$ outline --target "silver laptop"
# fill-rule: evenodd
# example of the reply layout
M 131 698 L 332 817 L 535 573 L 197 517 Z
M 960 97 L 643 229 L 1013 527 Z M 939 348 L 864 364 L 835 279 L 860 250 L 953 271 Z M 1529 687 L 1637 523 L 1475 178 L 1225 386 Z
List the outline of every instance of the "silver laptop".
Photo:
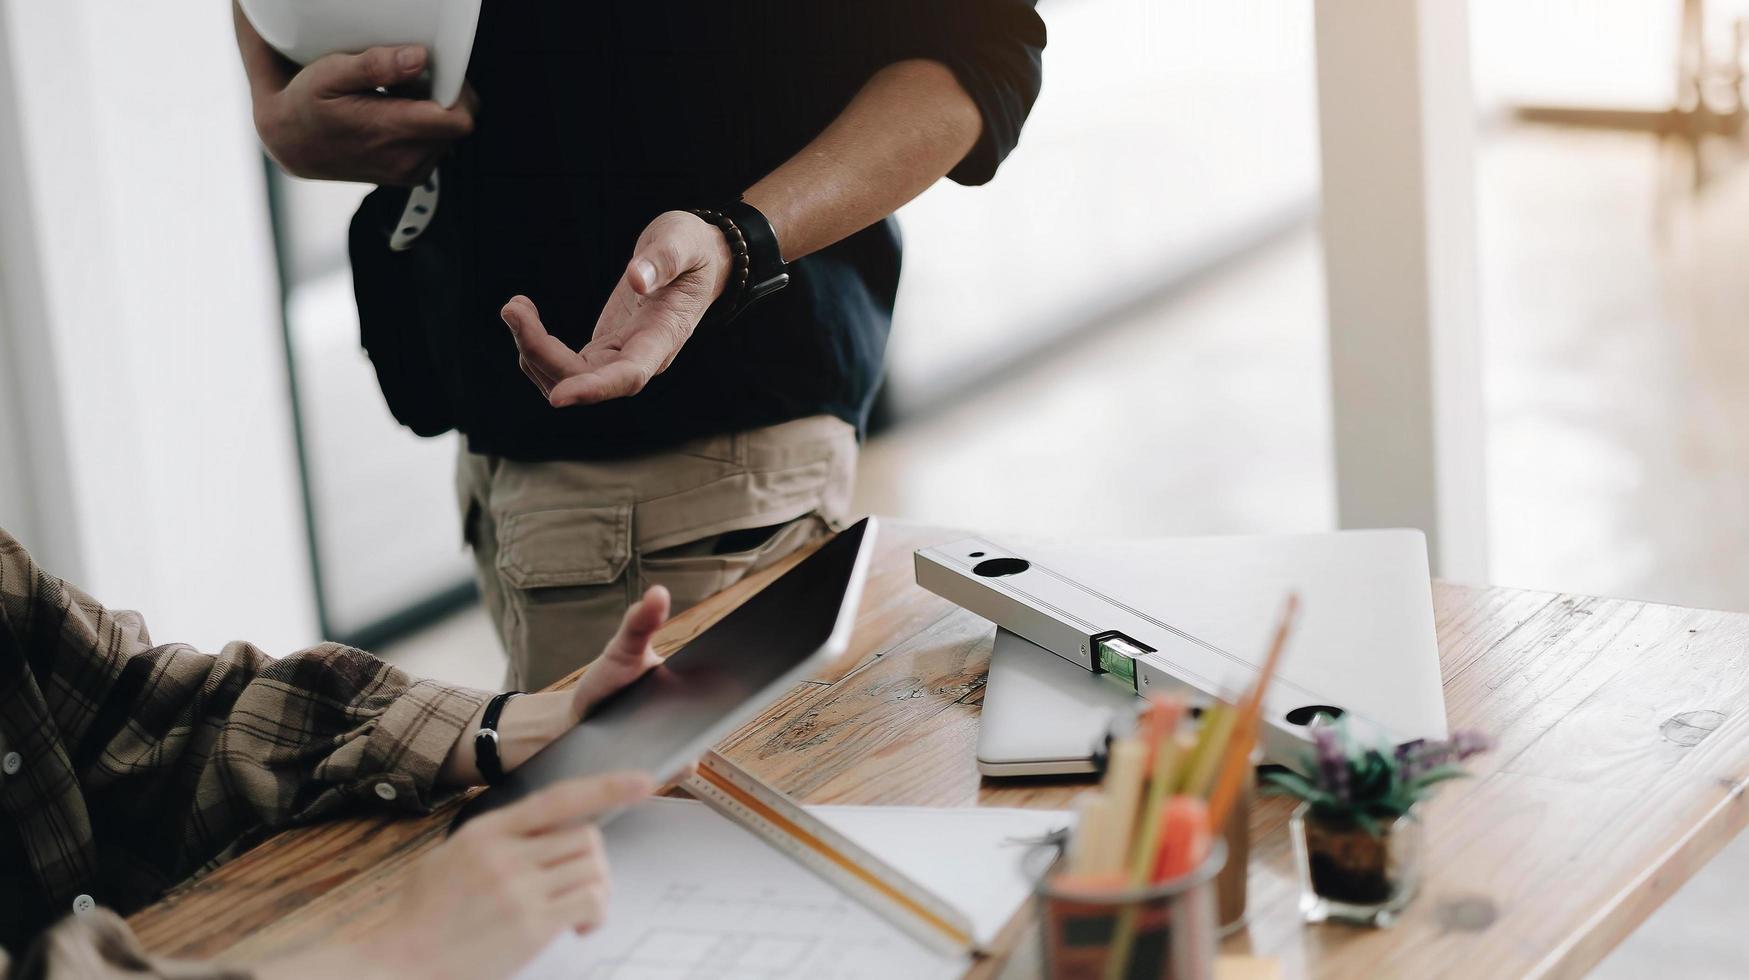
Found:
M 1053 775 L 1097 772 L 1097 759 L 1114 720 L 1133 713 L 1140 700 L 1135 694 L 999 627 L 996 636 L 984 695 L 977 754 L 979 772 L 991 776 Z
M 1446 720 L 1424 537 L 1413 530 L 1368 530 L 1314 534 L 1161 539 L 1063 545 L 1043 542 L 1008 547 L 973 537 L 916 552 L 917 582 L 1053 654 L 1069 670 L 1050 675 L 1051 687 L 993 676 L 985 696 L 984 724 L 1012 717 L 1023 738 L 1029 727 L 1053 746 L 1035 754 L 1055 759 L 1085 732 L 1067 719 L 1083 709 L 1074 699 L 1098 697 L 1097 684 L 1115 685 L 1126 673 L 1138 692 L 1179 691 L 1195 701 L 1211 697 L 1234 698 L 1253 682 L 1286 592 L 1297 591 L 1303 602 L 1298 624 L 1263 706 L 1263 752 L 1268 761 L 1296 767 L 1311 743 L 1310 725 L 1322 714 L 1345 714 L 1357 737 L 1374 742 L 1446 737 Z M 1020 754 L 989 741 L 989 763 L 1019 774 Z M 1113 636 L 1125 641 L 1134 654 L 1115 661 L 1102 654 Z M 1028 702 L 1011 715 L 1003 702 L 1009 688 L 1030 692 Z M 1062 760 L 1036 772 L 1069 772 Z M 1005 732 L 989 736 L 1010 747 L 1014 737 Z M 1080 723 L 1098 728 L 1109 716 Z

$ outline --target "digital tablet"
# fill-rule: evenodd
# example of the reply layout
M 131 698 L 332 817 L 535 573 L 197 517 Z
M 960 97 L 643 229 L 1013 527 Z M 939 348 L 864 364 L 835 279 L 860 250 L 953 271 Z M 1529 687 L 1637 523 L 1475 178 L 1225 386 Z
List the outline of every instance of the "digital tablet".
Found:
M 659 780 L 671 780 L 714 745 L 801 682 L 844 654 L 868 568 L 876 530 L 871 517 L 847 528 L 636 681 L 597 704 L 584 721 L 543 748 L 498 784 L 471 800 L 458 814 L 454 826 L 567 778 L 630 770 L 648 773 Z

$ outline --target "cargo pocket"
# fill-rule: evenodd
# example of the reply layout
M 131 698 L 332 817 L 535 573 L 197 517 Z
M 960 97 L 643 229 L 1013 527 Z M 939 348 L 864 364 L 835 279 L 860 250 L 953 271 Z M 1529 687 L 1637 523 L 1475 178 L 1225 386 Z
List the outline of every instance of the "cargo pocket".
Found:
M 616 630 L 629 601 L 632 506 L 629 502 L 622 505 L 557 509 L 510 515 L 499 526 L 501 537 L 496 562 L 497 577 L 504 593 L 504 614 L 501 629 L 510 663 L 507 685 L 530 691 L 553 684 L 597 656 Z
M 747 575 L 771 565 L 812 541 L 831 533 L 828 522 L 815 511 L 770 529 L 772 533 L 757 544 L 740 550 L 721 552 L 714 547 L 730 535 L 714 535 L 700 541 L 641 555 L 637 564 L 641 587 L 657 584 L 666 586 L 674 597 L 676 609 L 684 609 L 734 584 Z
M 511 515 L 501 523 L 497 567 L 505 584 L 524 591 L 605 585 L 620 579 L 630 562 L 632 505 L 628 503 L 613 506 L 557 509 Z

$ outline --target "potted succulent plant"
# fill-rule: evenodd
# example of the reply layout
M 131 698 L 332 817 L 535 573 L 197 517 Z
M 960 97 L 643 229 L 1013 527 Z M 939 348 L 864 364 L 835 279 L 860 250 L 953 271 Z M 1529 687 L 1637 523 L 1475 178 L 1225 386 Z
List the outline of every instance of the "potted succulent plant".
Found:
M 1268 773 L 1269 791 L 1301 800 L 1290 823 L 1302 888 L 1301 910 L 1308 922 L 1331 918 L 1377 926 L 1388 926 L 1413 896 L 1418 883 L 1421 837 L 1420 806 L 1438 783 L 1467 774 L 1460 763 L 1491 746 L 1487 737 L 1471 732 L 1458 732 L 1445 742 L 1418 740 L 1399 745 L 1370 748 L 1356 745 L 1343 722 L 1317 722 L 1313 728 L 1315 751 L 1306 756 L 1304 769 L 1311 777 L 1284 771 Z

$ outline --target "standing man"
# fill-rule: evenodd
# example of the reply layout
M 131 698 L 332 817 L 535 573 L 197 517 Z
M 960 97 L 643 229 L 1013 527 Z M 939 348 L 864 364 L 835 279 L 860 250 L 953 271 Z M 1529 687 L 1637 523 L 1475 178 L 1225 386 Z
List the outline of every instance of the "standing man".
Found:
M 894 211 L 944 175 L 968 185 L 987 181 L 1014 144 L 1040 86 L 1044 27 L 1028 0 L 676 0 L 666 3 L 487 0 L 468 75 L 479 100 L 365 135 L 319 94 L 336 87 L 299 84 L 323 62 L 290 76 L 238 18 L 262 138 L 277 160 L 310 175 L 424 183 L 434 209 L 410 224 L 410 191 L 386 185 L 367 198 L 352 222 L 351 249 L 363 338 L 395 417 L 422 435 L 458 429 L 466 436 L 456 482 L 486 606 L 510 656 L 509 685 L 534 689 L 574 668 L 578 651 L 598 648 L 646 585 L 664 583 L 682 609 L 834 528 L 847 519 L 857 447 L 878 382 L 901 262 Z M 395 64 L 414 79 L 422 55 L 362 54 L 386 67 L 349 95 L 359 112 L 411 116 L 410 101 L 376 94 Z M 382 167 L 372 145 L 392 146 L 396 166 Z

